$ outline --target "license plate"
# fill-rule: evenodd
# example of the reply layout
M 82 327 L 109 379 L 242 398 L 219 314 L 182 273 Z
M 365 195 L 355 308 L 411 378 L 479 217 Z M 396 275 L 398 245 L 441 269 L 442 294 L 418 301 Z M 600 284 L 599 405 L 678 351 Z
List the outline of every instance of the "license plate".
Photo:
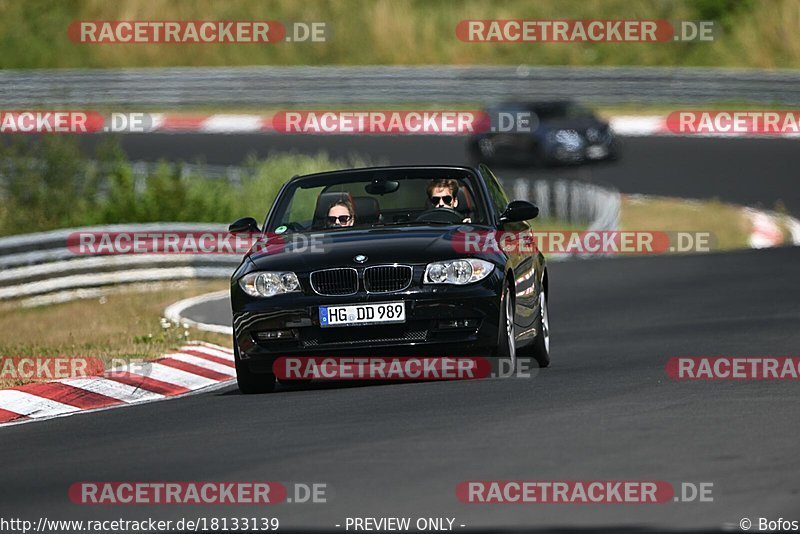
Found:
M 402 323 L 406 321 L 405 302 L 393 302 L 391 303 L 361 304 L 355 305 L 320 306 L 319 311 L 320 326 L 325 327 L 393 323 Z
M 592 145 L 587 148 L 587 157 L 591 159 L 599 159 L 605 157 L 608 153 L 608 147 L 601 145 Z

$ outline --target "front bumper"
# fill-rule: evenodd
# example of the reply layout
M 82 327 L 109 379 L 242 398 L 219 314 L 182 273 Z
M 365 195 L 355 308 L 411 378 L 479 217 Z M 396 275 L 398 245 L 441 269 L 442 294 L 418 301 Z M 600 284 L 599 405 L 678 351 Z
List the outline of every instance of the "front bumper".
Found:
M 568 145 L 557 143 L 548 146 L 546 151 L 551 160 L 562 163 L 578 163 L 586 161 L 598 161 L 608 159 L 613 157 L 615 150 L 614 144 L 612 140 L 607 140 L 595 142 L 590 142 L 583 137 L 580 143 L 573 145 Z
M 300 294 L 281 296 L 282 302 L 265 299 L 238 302 L 234 297 L 233 326 L 239 357 L 255 372 L 270 372 L 275 359 L 281 356 L 307 357 L 312 356 L 427 356 L 431 357 L 460 356 L 494 356 L 497 349 L 498 327 L 500 316 L 500 281 L 491 275 L 486 281 L 470 286 L 427 286 L 390 294 L 359 294 L 341 297 L 328 297 Z M 318 306 L 388 302 L 406 301 L 406 319 L 405 323 L 333 327 L 320 327 Z M 291 338 L 266 339 L 265 332 L 291 332 Z

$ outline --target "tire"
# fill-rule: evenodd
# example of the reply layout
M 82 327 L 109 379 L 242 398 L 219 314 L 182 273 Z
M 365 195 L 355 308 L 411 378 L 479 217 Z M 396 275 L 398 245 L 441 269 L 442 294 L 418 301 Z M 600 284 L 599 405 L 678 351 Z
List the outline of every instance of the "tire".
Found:
M 549 321 L 549 312 L 547 302 L 547 296 L 545 292 L 541 290 L 539 300 L 540 305 L 539 324 L 538 333 L 531 346 L 530 351 L 530 356 L 536 360 L 540 368 L 548 367 L 550 363 L 550 343 L 549 334 L 550 330 Z
M 269 393 L 275 390 L 276 380 L 274 374 L 262 373 L 255 373 L 250 370 L 245 362 L 240 359 L 237 345 L 234 341 L 234 348 L 235 366 L 238 389 L 243 394 L 252 394 Z
M 498 326 L 498 349 L 497 353 L 498 357 L 510 360 L 512 370 L 516 368 L 516 346 L 515 341 L 514 306 L 510 285 L 506 284 L 503 291 L 503 295 L 501 299 L 501 320 Z

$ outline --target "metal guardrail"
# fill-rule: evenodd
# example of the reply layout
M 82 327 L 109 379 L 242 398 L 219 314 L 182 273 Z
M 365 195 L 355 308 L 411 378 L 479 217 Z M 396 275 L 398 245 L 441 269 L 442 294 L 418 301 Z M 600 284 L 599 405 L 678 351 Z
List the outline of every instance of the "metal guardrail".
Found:
M 109 232 L 143 233 L 172 231 L 177 232 L 227 232 L 226 225 L 203 223 L 149 223 L 145 224 L 122 224 L 65 229 L 0 238 L 0 300 L 49 294 L 117 284 L 200 278 L 228 278 L 242 259 L 239 254 L 160 254 L 78 255 L 68 247 L 69 236 L 78 232 L 96 233 Z M 587 183 L 562 180 L 551 182 L 543 180 L 531 181 L 525 177 L 504 181 L 507 189 L 512 198 L 529 198 L 540 206 L 541 216 L 586 225 L 593 230 L 615 230 L 618 222 L 620 201 L 618 192 Z
M 162 68 L 152 69 L 20 70 L 0 71 L 0 106 L 5 108 L 38 106 L 49 108 L 60 106 L 184 107 L 203 105 L 232 106 L 266 106 L 387 103 L 470 103 L 512 98 L 545 99 L 569 97 L 596 104 L 643 103 L 681 103 L 694 104 L 740 100 L 764 104 L 800 105 L 800 71 L 741 70 L 706 68 L 599 68 L 523 66 L 453 66 L 273 67 Z
M 68 248 L 68 237 L 75 232 L 129 232 L 194 231 L 227 232 L 227 226 L 220 224 L 198 223 L 151 223 L 147 224 L 127 224 L 74 228 L 0 238 L 0 300 L 49 294 L 125 283 L 162 281 L 198 278 L 228 278 L 241 260 L 241 254 L 210 254 L 182 255 L 170 254 L 120 255 L 79 255 Z
M 563 221 L 595 231 L 612 231 L 618 229 L 621 204 L 621 194 L 615 189 L 581 181 L 565 180 L 531 180 L 523 177 L 509 180 L 503 180 L 506 191 L 515 199 L 528 199 L 538 206 L 540 218 Z

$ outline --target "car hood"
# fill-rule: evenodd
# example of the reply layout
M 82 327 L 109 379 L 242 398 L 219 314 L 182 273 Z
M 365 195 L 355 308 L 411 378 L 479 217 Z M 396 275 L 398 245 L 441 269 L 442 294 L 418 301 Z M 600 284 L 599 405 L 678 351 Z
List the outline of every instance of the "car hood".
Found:
M 301 272 L 328 267 L 363 266 L 392 263 L 416 264 L 464 256 L 460 245 L 467 233 L 484 233 L 490 231 L 490 227 L 465 224 L 455 226 L 418 226 L 345 230 L 287 234 L 265 238 L 259 241 L 248 255 L 257 270 L 290 270 Z M 355 258 L 362 255 L 367 257 L 363 262 L 357 262 Z M 488 258 L 491 254 L 479 254 L 469 256 Z

